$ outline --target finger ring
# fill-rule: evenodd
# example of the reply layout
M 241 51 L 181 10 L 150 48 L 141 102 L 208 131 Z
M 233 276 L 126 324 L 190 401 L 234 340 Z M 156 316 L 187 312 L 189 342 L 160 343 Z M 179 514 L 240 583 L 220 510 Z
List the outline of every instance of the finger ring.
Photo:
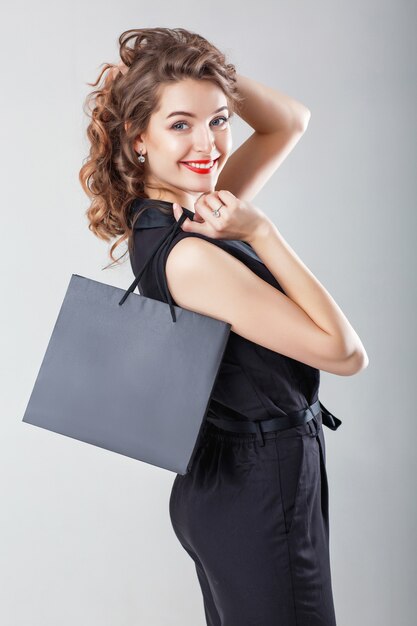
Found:
M 223 203 L 218 208 L 212 211 L 213 216 L 217 217 L 221 217 L 220 211 L 220 207 L 224 206 Z

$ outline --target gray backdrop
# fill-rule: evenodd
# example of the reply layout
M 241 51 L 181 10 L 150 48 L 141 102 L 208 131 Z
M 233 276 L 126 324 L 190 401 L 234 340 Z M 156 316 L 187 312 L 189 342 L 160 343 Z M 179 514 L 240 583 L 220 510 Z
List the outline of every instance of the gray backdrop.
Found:
M 195 29 L 224 50 L 240 72 L 297 98 L 313 112 L 307 132 L 254 202 L 271 215 L 286 239 L 337 301 L 361 338 L 371 361 L 367 369 L 354 377 L 341 377 L 322 372 L 321 400 L 344 423 L 336 433 L 325 428 L 330 495 L 332 573 L 338 626 L 412 626 L 416 610 L 415 411 L 415 285 L 412 269 L 415 264 L 416 77 L 415 4 L 409 1 L 300 2 L 186 2 L 28 2 L 1 5 L 1 109 L 2 243 L 0 497 L 0 621 L 7 626 L 204 626 L 202 598 L 193 563 L 174 536 L 167 507 L 174 474 L 20 422 L 72 272 L 125 288 L 133 278 L 129 267 L 100 271 L 107 262 L 107 246 L 87 230 L 84 212 L 89 204 L 76 178 L 87 149 L 82 102 L 103 61 L 117 61 L 117 36 L 127 28 L 161 26 Z M 233 120 L 235 149 L 252 131 L 241 119 Z

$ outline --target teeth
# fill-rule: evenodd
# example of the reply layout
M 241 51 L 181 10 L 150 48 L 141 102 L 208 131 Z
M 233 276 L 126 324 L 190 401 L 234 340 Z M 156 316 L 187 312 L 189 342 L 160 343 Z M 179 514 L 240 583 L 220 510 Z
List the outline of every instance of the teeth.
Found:
M 186 162 L 187 164 L 197 168 L 206 169 L 208 169 L 213 166 L 214 162 L 214 161 L 209 162 L 211 163 L 205 164 L 200 164 L 192 162 Z

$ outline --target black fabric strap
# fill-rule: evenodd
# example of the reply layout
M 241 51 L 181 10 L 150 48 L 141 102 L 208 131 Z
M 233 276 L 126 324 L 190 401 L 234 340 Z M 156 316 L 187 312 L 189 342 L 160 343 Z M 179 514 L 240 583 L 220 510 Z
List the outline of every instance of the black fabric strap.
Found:
M 322 423 L 331 429 L 336 430 L 342 422 L 328 411 L 318 399 L 316 402 L 301 410 L 284 416 L 262 420 L 240 420 L 227 420 L 215 417 L 214 415 L 208 415 L 206 420 L 220 428 L 232 432 L 257 434 L 257 438 L 261 445 L 264 445 L 263 432 L 269 432 L 281 430 L 305 424 L 315 417 L 321 412 L 322 418 Z
M 337 430 L 337 429 L 342 423 L 343 422 L 327 410 L 321 402 L 319 402 L 322 414 L 322 421 L 324 425 L 325 425 L 332 430 Z
M 184 211 L 179 220 L 174 222 L 172 226 L 164 236 L 154 247 L 139 273 L 124 294 L 118 305 L 122 305 L 128 296 L 137 286 L 143 273 L 150 262 L 159 250 L 163 251 L 171 242 L 185 220 L 188 216 Z M 173 322 L 176 321 L 175 311 L 171 296 L 168 288 L 165 274 L 163 274 L 164 284 L 164 291 L 166 292 L 161 294 L 165 297 L 169 304 Z

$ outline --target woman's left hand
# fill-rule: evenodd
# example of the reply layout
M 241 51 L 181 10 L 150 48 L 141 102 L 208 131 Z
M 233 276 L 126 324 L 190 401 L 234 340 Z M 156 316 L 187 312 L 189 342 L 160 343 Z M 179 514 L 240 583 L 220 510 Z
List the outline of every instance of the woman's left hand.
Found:
M 182 225 L 182 231 L 191 232 L 202 234 L 211 238 L 237 240 L 249 240 L 259 226 L 270 219 L 257 207 L 248 202 L 239 199 L 227 190 L 217 190 L 210 192 L 205 192 L 198 198 L 194 205 L 195 213 L 193 220 L 186 219 Z M 182 214 L 182 210 L 178 203 L 173 203 L 174 217 L 178 221 Z M 213 212 L 219 208 L 219 218 Z

